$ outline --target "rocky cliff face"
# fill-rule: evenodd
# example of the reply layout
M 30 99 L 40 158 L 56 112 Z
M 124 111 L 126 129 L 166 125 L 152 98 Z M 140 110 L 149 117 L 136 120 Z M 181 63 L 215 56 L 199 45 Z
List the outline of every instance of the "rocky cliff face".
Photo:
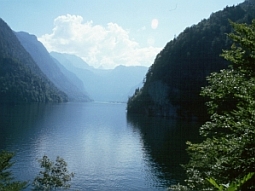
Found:
M 202 87 L 206 85 L 206 77 L 211 73 L 227 67 L 228 63 L 224 59 L 220 57 L 223 49 L 228 49 L 232 43 L 227 37 L 226 33 L 231 33 L 231 28 L 229 19 L 235 22 L 250 23 L 255 16 L 255 7 L 245 2 L 237 6 L 227 7 L 223 10 L 213 14 L 207 19 L 202 20 L 200 23 L 187 28 L 176 38 L 169 42 L 161 52 L 157 56 L 154 63 L 149 69 L 146 75 L 146 80 L 143 87 L 135 92 L 135 94 L 129 99 L 127 107 L 128 113 L 137 113 L 142 114 L 173 117 L 175 118 L 194 119 L 206 117 L 206 109 L 204 105 L 205 101 L 199 94 Z

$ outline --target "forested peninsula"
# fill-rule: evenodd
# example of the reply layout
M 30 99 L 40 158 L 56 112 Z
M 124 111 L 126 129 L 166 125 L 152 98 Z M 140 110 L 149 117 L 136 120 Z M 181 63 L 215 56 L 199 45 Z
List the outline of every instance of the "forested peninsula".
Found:
M 140 89 L 136 89 L 135 93 L 129 99 L 127 106 L 127 112 L 133 114 L 143 114 L 151 116 L 160 116 L 177 118 L 191 120 L 203 119 L 208 117 L 205 105 L 206 99 L 199 95 L 201 90 L 207 83 L 206 78 L 210 73 L 218 71 L 228 67 L 228 62 L 221 57 L 222 50 L 230 48 L 232 41 L 226 34 L 231 32 L 232 30 L 229 20 L 238 23 L 245 23 L 250 24 L 255 16 L 255 9 L 254 2 L 250 1 L 246 1 L 236 6 L 227 7 L 222 10 L 215 13 L 211 14 L 210 18 L 203 20 L 195 25 L 188 27 L 174 39 L 167 43 L 163 50 L 157 56 L 154 62 L 148 71 L 145 78 L 143 87 Z

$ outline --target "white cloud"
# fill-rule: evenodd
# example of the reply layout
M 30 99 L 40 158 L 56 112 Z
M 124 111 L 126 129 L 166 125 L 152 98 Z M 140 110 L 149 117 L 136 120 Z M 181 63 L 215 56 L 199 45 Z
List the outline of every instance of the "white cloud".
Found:
M 54 27 L 51 34 L 46 34 L 40 37 L 39 39 L 49 51 L 55 51 L 65 53 L 71 53 L 81 57 L 89 64 L 97 67 L 101 66 L 105 68 L 113 68 L 119 64 L 128 66 L 135 65 L 140 65 L 149 66 L 153 63 L 154 59 L 161 49 L 156 47 L 148 46 L 150 47 L 140 47 L 139 43 L 130 39 L 129 32 L 115 23 L 108 23 L 105 27 L 100 25 L 94 25 L 92 21 L 84 22 L 82 16 L 71 15 L 58 16 L 54 21 Z

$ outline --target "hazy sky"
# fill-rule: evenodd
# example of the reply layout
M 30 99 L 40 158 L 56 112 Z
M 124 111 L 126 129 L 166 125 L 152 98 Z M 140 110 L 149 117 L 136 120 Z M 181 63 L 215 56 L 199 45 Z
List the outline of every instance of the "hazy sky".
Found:
M 83 58 L 87 63 L 96 67 L 112 68 L 118 65 L 139 65 L 150 66 L 153 62 L 158 52 L 171 40 L 187 27 L 196 24 L 205 18 L 209 18 L 211 13 L 221 10 L 227 6 L 237 5 L 245 0 L 89 0 L 0 0 L 0 17 L 15 31 L 24 31 L 36 35 L 49 51 L 55 51 L 75 54 Z

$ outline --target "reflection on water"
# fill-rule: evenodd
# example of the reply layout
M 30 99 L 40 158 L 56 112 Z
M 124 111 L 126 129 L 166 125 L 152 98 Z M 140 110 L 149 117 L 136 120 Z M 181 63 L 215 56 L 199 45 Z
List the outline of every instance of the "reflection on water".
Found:
M 188 161 L 188 156 L 186 152 L 187 145 L 186 144 L 187 141 L 197 141 L 199 137 L 198 134 L 198 127 L 201 125 L 197 123 L 185 122 L 174 120 L 154 117 L 150 117 L 133 115 L 128 115 L 127 117 L 129 125 L 136 130 L 140 132 L 141 140 L 142 141 L 148 163 L 154 173 L 161 182 L 159 183 L 168 186 L 179 182 L 182 183 L 185 178 L 185 173 L 180 164 L 186 164 Z
M 36 123 L 39 123 L 41 119 L 45 112 L 46 106 L 45 104 L 29 104 L 27 105 L 16 105 L 11 106 L 1 105 L 0 108 L 0 141 L 1 139 L 0 145 L 0 149 L 7 148 L 10 143 L 13 140 L 19 141 L 23 137 L 27 136 L 26 134 L 31 131 L 30 130 L 34 131 L 33 130 L 32 128 L 36 126 Z M 50 112 L 52 111 L 48 111 L 46 112 Z
M 56 156 L 61 156 L 67 161 L 69 170 L 76 173 L 72 183 L 73 190 L 164 190 L 173 183 L 181 181 L 184 177 L 184 173 L 180 165 L 187 162 L 186 147 L 185 142 L 197 138 L 197 130 L 198 124 L 192 124 L 183 122 L 164 119 L 139 116 L 127 116 L 125 110 L 126 104 L 94 103 L 67 103 L 63 104 L 37 104 L 6 107 L 0 106 L 0 149 L 3 149 L 16 152 L 15 160 L 16 162 L 13 168 L 14 175 L 20 180 L 32 180 L 39 171 L 39 166 L 36 159 L 40 158 L 45 154 L 54 160 Z

